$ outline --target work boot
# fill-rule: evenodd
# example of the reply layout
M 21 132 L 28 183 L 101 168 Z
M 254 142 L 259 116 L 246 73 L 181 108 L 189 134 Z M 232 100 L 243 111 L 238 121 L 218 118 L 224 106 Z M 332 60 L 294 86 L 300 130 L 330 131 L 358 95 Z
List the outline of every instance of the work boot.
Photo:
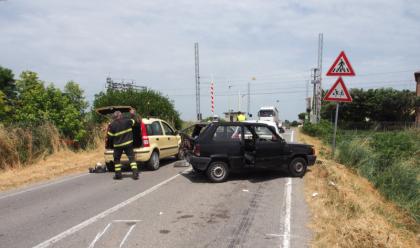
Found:
M 117 180 L 121 180 L 122 179 L 122 175 L 121 171 L 119 171 L 115 172 L 115 174 L 114 179 Z
M 133 175 L 132 173 L 132 177 L 135 181 L 136 180 L 139 178 L 139 172 L 137 168 L 133 168 L 132 171 Z

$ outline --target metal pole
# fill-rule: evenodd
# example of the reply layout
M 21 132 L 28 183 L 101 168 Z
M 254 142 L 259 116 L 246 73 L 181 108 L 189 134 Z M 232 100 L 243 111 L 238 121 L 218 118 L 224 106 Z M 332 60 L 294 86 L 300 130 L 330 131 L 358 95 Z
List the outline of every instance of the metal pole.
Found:
M 335 150 L 336 146 L 336 138 L 337 126 L 338 118 L 339 106 L 339 102 L 337 102 L 336 107 L 335 122 L 333 138 L 332 147 L 332 156 L 334 157 Z

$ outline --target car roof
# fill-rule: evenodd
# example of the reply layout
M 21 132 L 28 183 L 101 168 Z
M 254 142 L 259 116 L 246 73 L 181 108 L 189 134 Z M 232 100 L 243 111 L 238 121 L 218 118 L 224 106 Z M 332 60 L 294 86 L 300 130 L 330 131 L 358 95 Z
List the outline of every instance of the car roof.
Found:
M 269 126 L 265 123 L 261 123 L 247 122 L 212 122 L 216 125 L 223 126 L 233 125 L 246 126 L 252 125 L 253 126 Z

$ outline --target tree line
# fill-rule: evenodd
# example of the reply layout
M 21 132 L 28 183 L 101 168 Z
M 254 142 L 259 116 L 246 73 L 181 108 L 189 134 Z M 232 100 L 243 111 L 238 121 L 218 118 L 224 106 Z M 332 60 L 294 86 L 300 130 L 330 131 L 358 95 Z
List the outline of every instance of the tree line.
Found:
M 181 120 L 177 111 L 175 110 L 174 105 L 168 98 L 153 90 L 136 91 L 130 90 L 105 90 L 95 95 L 92 109 L 88 110 L 88 103 L 84 95 L 84 91 L 79 84 L 73 81 L 68 81 L 62 90 L 51 83 L 48 84 L 40 79 L 37 73 L 30 71 L 23 71 L 17 79 L 11 69 L 0 67 L 0 124 L 7 126 L 19 126 L 27 128 L 35 128 L 46 123 L 51 123 L 57 128 L 62 136 L 66 138 L 78 141 L 85 139 L 89 136 L 89 128 L 94 124 L 99 124 L 105 120 L 95 114 L 94 108 L 113 105 L 129 105 L 136 108 L 138 113 L 143 116 L 153 116 L 161 118 L 173 123 L 177 128 L 181 126 Z
M 410 123 L 415 121 L 415 110 L 416 106 L 420 106 L 420 100 L 414 91 L 406 90 L 399 90 L 391 88 L 367 89 L 352 88 L 350 91 L 353 101 L 349 103 L 341 103 L 339 110 L 339 124 L 343 127 L 369 127 L 375 123 L 382 123 L 386 122 L 399 123 Z M 321 119 L 327 120 L 333 122 L 335 117 L 336 102 L 322 101 L 321 115 Z M 307 113 L 300 113 L 298 116 L 301 121 L 305 119 Z M 327 93 L 324 91 L 323 96 Z

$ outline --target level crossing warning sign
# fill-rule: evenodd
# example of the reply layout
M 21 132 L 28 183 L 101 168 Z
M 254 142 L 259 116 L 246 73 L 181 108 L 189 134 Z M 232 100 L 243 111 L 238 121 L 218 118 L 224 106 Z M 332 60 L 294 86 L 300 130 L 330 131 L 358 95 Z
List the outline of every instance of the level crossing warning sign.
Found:
M 345 53 L 342 51 L 337 58 L 328 71 L 326 75 L 329 76 L 355 76 L 355 73 Z
M 342 78 L 340 76 L 337 81 L 335 83 L 330 89 L 324 98 L 325 101 L 346 102 L 352 102 L 352 99 L 346 87 Z

